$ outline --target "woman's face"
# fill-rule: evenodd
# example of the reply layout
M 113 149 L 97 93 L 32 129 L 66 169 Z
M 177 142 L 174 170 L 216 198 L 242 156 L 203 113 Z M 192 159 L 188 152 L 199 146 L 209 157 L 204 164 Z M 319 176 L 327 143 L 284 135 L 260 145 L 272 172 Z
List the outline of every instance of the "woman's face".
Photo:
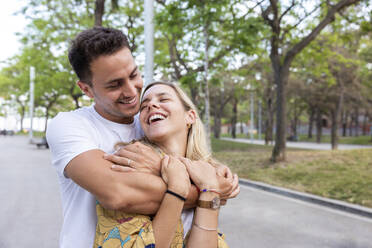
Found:
M 145 92 L 140 108 L 140 120 L 143 131 L 148 139 L 153 142 L 159 142 L 169 138 L 182 139 L 186 141 L 188 129 L 186 124 L 193 123 L 191 111 L 185 111 L 182 103 L 174 89 L 166 85 L 159 84 L 153 86 Z

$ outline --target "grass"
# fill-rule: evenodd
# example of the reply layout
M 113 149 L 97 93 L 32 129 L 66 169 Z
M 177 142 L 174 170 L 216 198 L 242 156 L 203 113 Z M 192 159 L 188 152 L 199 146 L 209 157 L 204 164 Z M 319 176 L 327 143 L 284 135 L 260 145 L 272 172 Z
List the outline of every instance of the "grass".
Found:
M 344 137 L 340 136 L 339 139 L 339 143 L 342 144 L 346 144 L 365 145 L 372 145 L 372 137 L 370 136 L 363 136 L 353 137 L 355 136 L 349 137 Z M 299 139 L 300 141 L 311 142 L 316 142 L 316 138 L 313 134 L 313 138 L 310 139 L 306 136 L 308 135 L 300 135 Z M 330 143 L 331 141 L 331 136 L 329 135 L 323 135 L 321 139 L 321 143 Z
M 41 137 L 45 136 L 45 133 L 40 131 L 33 131 L 33 137 L 41 138 Z M 20 131 L 15 134 L 17 135 L 28 135 L 30 134 L 26 131 L 27 132 L 23 131 Z
M 229 166 L 239 177 L 262 182 L 295 190 L 310 193 L 329 198 L 336 199 L 369 207 L 372 207 L 372 150 L 368 149 L 345 151 L 315 151 L 292 149 L 287 149 L 287 161 L 274 164 L 270 162 L 271 147 L 237 143 L 213 139 L 212 144 L 215 158 Z
M 345 137 L 339 136 L 339 144 L 345 144 L 366 145 L 372 145 L 372 137 L 367 135 L 368 136 L 363 136 L 353 137 L 355 136 L 349 137 Z M 299 141 L 302 142 L 316 142 L 316 135 L 315 135 L 310 139 L 305 135 L 299 135 Z M 329 135 L 323 135 L 321 139 L 321 143 L 331 143 L 331 136 Z M 245 134 L 237 134 L 236 137 L 239 138 L 243 138 L 250 139 L 250 136 Z M 221 137 L 227 137 L 232 138 L 231 134 L 221 134 Z M 254 139 L 258 139 L 258 134 L 254 134 Z M 261 139 L 264 139 L 264 135 L 263 133 Z

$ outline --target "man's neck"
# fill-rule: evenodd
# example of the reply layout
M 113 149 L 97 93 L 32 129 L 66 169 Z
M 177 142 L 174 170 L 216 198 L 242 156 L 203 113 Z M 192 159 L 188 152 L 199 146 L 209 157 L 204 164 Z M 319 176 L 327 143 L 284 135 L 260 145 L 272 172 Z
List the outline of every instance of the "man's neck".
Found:
M 97 109 L 96 104 L 94 105 L 94 109 L 98 115 L 99 115 L 103 118 L 109 121 L 120 124 L 132 124 L 134 120 L 134 117 L 119 117 L 110 115 L 103 111 L 100 111 L 100 109 Z

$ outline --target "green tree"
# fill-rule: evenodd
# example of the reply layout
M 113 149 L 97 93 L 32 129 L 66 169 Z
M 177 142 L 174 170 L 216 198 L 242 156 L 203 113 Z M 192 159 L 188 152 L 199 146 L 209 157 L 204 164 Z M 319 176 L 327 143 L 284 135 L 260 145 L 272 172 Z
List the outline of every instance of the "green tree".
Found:
M 275 144 L 272 155 L 272 161 L 275 162 L 285 160 L 286 136 L 286 94 L 291 65 L 294 59 L 310 42 L 314 40 L 325 27 L 335 19 L 335 15 L 347 7 L 355 4 L 359 2 L 358 0 L 341 0 L 337 2 L 323 1 L 312 2 L 313 10 L 308 11 L 304 6 L 302 1 L 291 1 L 287 4 L 274 0 L 264 1 L 259 3 L 262 10 L 261 14 L 267 25 L 271 28 L 270 41 L 270 58 L 274 75 L 274 81 L 276 85 L 277 98 L 276 125 L 276 133 Z M 318 25 L 307 25 L 311 28 L 306 32 L 302 32 L 298 27 L 305 25 L 303 21 L 310 17 L 318 19 Z M 318 13 L 316 18 L 314 13 Z M 295 21 L 287 20 L 289 18 Z

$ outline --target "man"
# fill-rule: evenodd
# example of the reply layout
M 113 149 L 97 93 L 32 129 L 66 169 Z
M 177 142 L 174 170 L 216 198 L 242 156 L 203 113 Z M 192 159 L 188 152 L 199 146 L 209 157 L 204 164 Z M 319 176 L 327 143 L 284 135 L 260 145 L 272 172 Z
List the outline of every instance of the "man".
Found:
M 141 137 L 142 133 L 137 116 L 140 104 L 140 95 L 143 84 L 140 73 L 129 48 L 127 38 L 121 31 L 109 28 L 96 27 L 80 33 L 72 43 L 69 52 L 69 60 L 79 79 L 77 83 L 81 90 L 88 96 L 94 100 L 94 106 L 86 107 L 70 112 L 60 113 L 48 124 L 47 138 L 52 154 L 52 162 L 58 173 L 61 191 L 64 219 L 60 239 L 60 247 L 79 247 L 84 248 L 93 246 L 97 218 L 95 208 L 96 199 L 105 207 L 109 209 L 119 209 L 131 213 L 154 214 L 158 208 L 166 188 L 165 184 L 159 176 L 148 173 L 131 172 L 127 173 L 120 173 L 112 170 L 113 163 L 104 158 L 105 153 L 110 154 L 114 152 L 114 146 L 118 141 L 127 142 Z M 121 150 L 120 154 L 125 156 L 121 162 L 115 156 L 115 161 L 128 166 L 149 167 L 159 171 L 160 163 L 160 156 L 150 148 L 138 142 Z M 197 198 L 197 191 L 194 186 L 190 191 L 187 202 L 193 207 Z M 234 182 L 236 190 L 238 183 Z

